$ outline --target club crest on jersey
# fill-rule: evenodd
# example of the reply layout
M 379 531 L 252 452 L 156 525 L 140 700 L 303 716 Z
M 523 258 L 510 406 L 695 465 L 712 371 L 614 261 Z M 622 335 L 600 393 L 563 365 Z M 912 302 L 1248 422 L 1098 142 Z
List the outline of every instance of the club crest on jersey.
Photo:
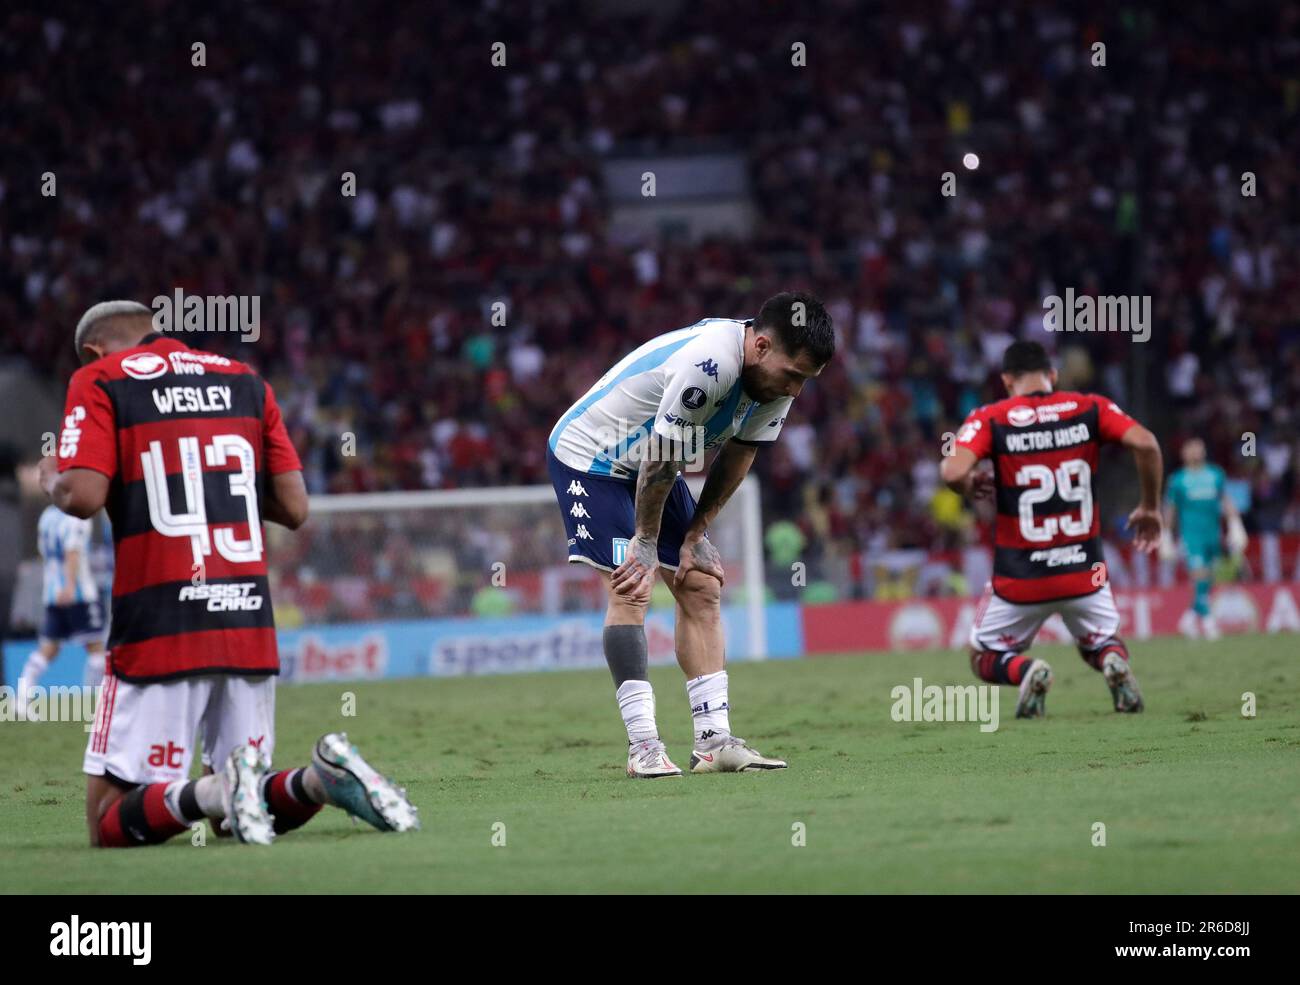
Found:
M 698 387 L 693 386 L 685 389 L 682 394 L 681 398 L 681 402 L 683 406 L 691 410 L 697 410 L 703 406 L 707 400 L 707 396 L 704 390 Z
M 134 379 L 145 380 L 157 378 L 168 371 L 168 363 L 164 358 L 155 353 L 140 353 L 124 358 L 121 363 L 121 367 L 126 374 Z
M 623 564 L 626 559 L 627 550 L 629 543 L 629 539 L 625 538 L 612 538 L 612 560 L 615 567 L 619 566 Z

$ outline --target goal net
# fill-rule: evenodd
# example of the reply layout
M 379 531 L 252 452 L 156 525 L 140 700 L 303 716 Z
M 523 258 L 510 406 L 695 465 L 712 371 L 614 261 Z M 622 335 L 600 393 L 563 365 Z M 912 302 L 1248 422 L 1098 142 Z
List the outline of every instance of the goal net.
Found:
M 385 663 L 398 657 L 392 629 L 425 634 L 409 672 L 447 674 L 602 664 L 599 617 L 605 605 L 602 575 L 587 565 L 567 562 L 566 534 L 551 486 L 531 486 L 323 496 L 312 497 L 310 520 L 296 533 L 268 524 L 266 532 L 272 591 L 278 627 L 290 650 L 290 676 L 304 669 L 304 661 L 364 663 L 367 655 L 354 652 L 358 646 L 382 647 Z M 751 476 L 743 482 L 709 531 L 727 570 L 723 596 L 729 658 L 764 658 L 767 654 L 764 614 L 764 569 L 758 485 Z M 664 585 L 657 585 L 647 624 L 653 662 L 672 660 L 673 600 Z M 358 642 L 330 645 L 347 628 L 375 627 L 369 645 Z M 355 666 L 305 676 L 342 677 L 357 670 Z M 688 480 L 697 497 L 704 480 Z M 295 639 L 306 639 L 294 656 Z

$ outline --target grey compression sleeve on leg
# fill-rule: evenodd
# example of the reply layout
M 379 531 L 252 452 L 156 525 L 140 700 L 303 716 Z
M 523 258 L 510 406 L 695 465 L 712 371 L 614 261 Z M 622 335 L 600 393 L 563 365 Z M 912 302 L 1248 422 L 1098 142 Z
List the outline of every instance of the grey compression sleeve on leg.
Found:
M 603 642 L 604 652 L 616 689 L 629 680 L 647 680 L 648 652 L 644 626 L 638 625 L 616 625 L 604 627 Z

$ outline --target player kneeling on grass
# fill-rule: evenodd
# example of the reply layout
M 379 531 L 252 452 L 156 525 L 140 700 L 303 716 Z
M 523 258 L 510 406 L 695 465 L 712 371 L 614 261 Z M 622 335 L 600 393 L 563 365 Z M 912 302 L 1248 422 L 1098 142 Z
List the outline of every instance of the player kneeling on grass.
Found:
M 322 736 L 306 767 L 273 772 L 275 676 L 279 666 L 263 545 L 262 518 L 296 529 L 307 519 L 308 500 L 298 460 L 270 387 L 241 362 L 201 352 L 153 332 L 150 308 L 117 300 L 93 306 L 77 325 L 75 344 L 83 365 L 70 382 L 57 459 L 41 461 L 41 484 L 59 510 L 87 519 L 106 504 L 113 528 L 115 565 L 107 670 L 85 759 L 88 824 L 92 846 L 119 847 L 160 843 L 206 818 L 223 821 L 241 843 L 269 844 L 274 835 L 301 826 L 328 803 L 383 830 L 404 831 L 418 826 L 415 809 L 402 791 L 371 768 L 342 733 Z M 188 781 L 196 732 L 212 774 Z
M 1117 636 L 1120 620 L 1106 575 L 1095 496 L 1100 445 L 1116 441 L 1133 452 L 1140 482 L 1140 503 L 1127 518 L 1138 550 L 1149 553 L 1157 549 L 1161 538 L 1160 487 L 1162 472 L 1160 447 L 1155 437 L 1105 397 L 1075 392 L 1053 392 L 1058 376 L 1041 344 L 1017 341 L 1003 355 L 1002 380 L 1010 397 L 972 411 L 959 431 L 952 453 L 941 461 L 941 476 L 950 488 L 973 499 L 994 493 L 997 511 L 993 576 L 978 609 L 970 637 L 972 669 L 982 681 L 1020 686 L 1016 717 L 1042 717 L 1053 671 L 1045 661 L 1025 656 L 1043 622 L 1059 612 L 1086 662 L 1105 676 L 1116 712 L 1140 712 L 1144 705 L 1124 642 Z M 992 459 L 992 475 L 978 473 L 975 468 L 984 457 Z
M 583 562 L 607 573 L 608 602 L 603 640 L 629 742 L 627 774 L 638 779 L 681 775 L 658 736 L 653 689 L 647 678 L 646 612 L 657 575 L 663 578 L 676 601 L 675 647 L 694 721 L 693 773 L 785 769 L 784 761 L 763 756 L 730 732 L 728 687 L 720 600 L 724 574 L 719 553 L 706 536 L 707 527 L 746 476 L 759 446 L 775 442 L 793 399 L 832 357 L 834 346 L 832 322 L 820 302 L 806 294 L 784 293 L 767 300 L 754 320 L 711 318 L 650 340 L 614 365 L 555 425 L 548 442 L 548 465 L 567 531 L 570 562 Z M 687 459 L 719 447 L 697 505 L 680 474 Z

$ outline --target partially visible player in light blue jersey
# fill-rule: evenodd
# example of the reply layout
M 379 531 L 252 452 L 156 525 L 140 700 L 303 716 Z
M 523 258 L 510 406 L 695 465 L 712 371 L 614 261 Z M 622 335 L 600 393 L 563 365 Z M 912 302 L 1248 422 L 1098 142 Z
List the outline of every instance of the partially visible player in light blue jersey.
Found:
M 45 508 L 38 521 L 38 544 L 44 567 L 43 605 L 48 606 L 64 606 L 98 601 L 98 589 L 91 572 L 90 557 L 93 521 L 72 517 L 51 504 Z
M 593 385 L 557 422 L 548 440 L 551 451 L 566 466 L 588 474 L 634 480 L 646 445 L 658 438 L 684 443 L 693 465 L 703 464 L 697 457 L 733 436 L 749 443 L 771 443 L 778 436 L 793 398 L 784 395 L 760 404 L 744 390 L 741 381 L 747 320 L 709 318 L 650 340 L 624 357 Z
M 729 691 L 721 613 L 722 560 L 707 535 L 708 526 L 748 474 L 758 448 L 776 441 L 792 402 L 807 381 L 817 376 L 835 352 L 832 320 L 819 300 L 805 293 L 783 293 L 767 299 L 754 319 L 709 318 L 650 340 L 619 360 L 557 421 L 548 439 L 547 466 L 565 527 L 569 561 L 584 563 L 604 572 L 608 601 L 602 643 L 628 739 L 627 775 L 638 779 L 681 776 L 658 735 L 654 693 L 647 676 L 646 610 L 656 580 L 661 578 L 676 600 L 675 647 L 693 717 L 695 744 L 690 763 L 692 772 L 748 772 L 786 768 L 784 760 L 763 756 L 731 732 Z M 705 452 L 717 448 L 697 504 L 680 473 L 703 467 Z
M 38 522 L 38 548 L 43 560 L 43 597 L 44 613 L 38 637 L 38 648 L 30 653 L 19 677 L 15 704 L 19 717 L 27 717 L 32 691 L 64 642 L 82 643 L 88 652 L 83 677 L 86 686 L 98 685 L 104 674 L 105 607 L 100 598 L 100 591 L 91 569 L 93 521 L 70 516 L 51 504 L 42 513 Z
M 1207 462 L 1204 442 L 1197 437 L 1184 442 L 1182 453 L 1183 467 L 1172 474 L 1167 485 L 1167 530 L 1177 530 L 1182 544 L 1188 572 L 1195 587 L 1192 607 L 1180 618 L 1179 630 L 1188 638 L 1218 639 L 1219 631 L 1211 613 L 1210 600 L 1214 563 L 1221 553 L 1220 518 L 1226 519 L 1228 528 L 1228 546 L 1233 555 L 1238 557 L 1244 552 L 1247 538 L 1238 510 L 1226 491 L 1227 477 L 1219 466 Z M 1176 550 L 1168 543 L 1162 552 L 1168 558 L 1176 556 Z

